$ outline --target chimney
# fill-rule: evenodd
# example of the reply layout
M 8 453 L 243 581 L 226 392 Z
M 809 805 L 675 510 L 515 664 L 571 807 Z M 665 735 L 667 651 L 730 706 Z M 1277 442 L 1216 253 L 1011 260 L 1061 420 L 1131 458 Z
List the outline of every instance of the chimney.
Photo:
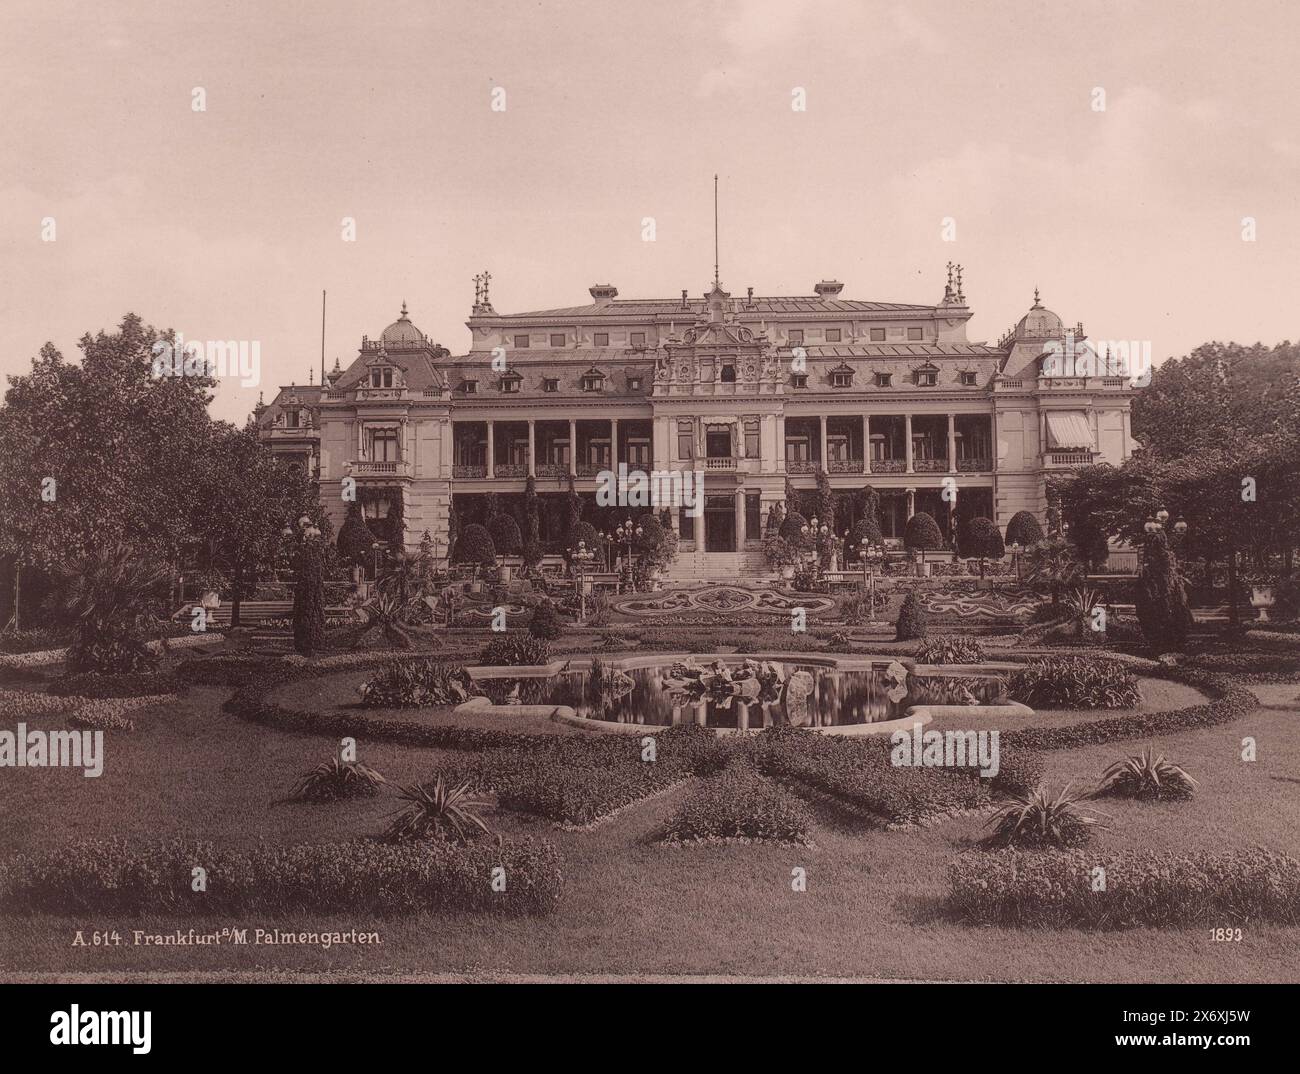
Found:
M 815 285 L 814 290 L 817 295 L 824 298 L 832 298 L 840 294 L 844 287 L 843 283 L 833 280 L 823 280 Z
M 687 289 L 681 289 L 681 308 L 684 310 L 689 308 L 688 297 L 688 293 Z
M 747 288 L 747 306 L 752 308 L 754 304 L 753 298 L 754 288 L 751 286 Z
M 602 307 L 610 305 L 617 296 L 618 292 L 617 288 L 608 284 L 597 284 L 589 288 L 589 292 L 598 307 Z

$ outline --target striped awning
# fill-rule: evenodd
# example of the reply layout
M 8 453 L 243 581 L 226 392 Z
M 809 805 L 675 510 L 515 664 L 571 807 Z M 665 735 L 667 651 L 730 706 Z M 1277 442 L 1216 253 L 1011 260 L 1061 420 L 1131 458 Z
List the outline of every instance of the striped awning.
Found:
M 1090 426 L 1086 414 L 1081 411 L 1051 411 L 1046 414 L 1048 447 L 1056 449 L 1092 449 L 1094 445 Z

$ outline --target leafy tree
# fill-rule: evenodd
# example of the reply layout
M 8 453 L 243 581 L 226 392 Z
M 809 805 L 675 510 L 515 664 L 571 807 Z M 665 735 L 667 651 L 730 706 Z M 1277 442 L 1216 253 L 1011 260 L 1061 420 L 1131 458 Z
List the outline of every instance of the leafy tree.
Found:
M 1042 528 L 1037 518 L 1030 511 L 1021 511 L 1013 515 L 1008 524 L 1005 541 L 1006 545 L 1017 544 L 1027 549 L 1044 538 L 1044 534 Z
M 788 509 L 780 526 L 779 534 L 792 550 L 804 550 L 812 546 L 812 540 L 809 534 L 803 532 L 808 525 L 808 520 L 796 510 Z
M 214 381 L 205 375 L 154 376 L 155 344 L 176 342 L 171 332 L 161 333 L 128 313 L 115 332 L 82 335 L 80 364 L 69 362 L 51 343 L 44 346 L 28 374 L 11 377 L 0 413 L 0 551 L 9 554 L 17 565 L 51 572 L 118 541 L 158 563 L 176 563 L 191 535 L 189 525 L 202 494 L 196 475 L 209 444 L 211 423 L 207 410 Z
M 499 512 L 490 519 L 487 527 L 498 555 L 504 556 L 518 554 L 521 548 L 521 536 L 519 527 L 513 516 L 504 512 Z
M 531 475 L 526 480 L 524 499 L 524 514 L 525 524 L 523 530 L 522 547 L 525 567 L 530 568 L 535 567 L 541 560 L 540 523 L 540 508 L 535 477 Z
M 816 477 L 816 515 L 819 525 L 826 525 L 831 533 L 835 532 L 836 505 L 835 498 L 826 469 L 823 465 L 818 470 Z

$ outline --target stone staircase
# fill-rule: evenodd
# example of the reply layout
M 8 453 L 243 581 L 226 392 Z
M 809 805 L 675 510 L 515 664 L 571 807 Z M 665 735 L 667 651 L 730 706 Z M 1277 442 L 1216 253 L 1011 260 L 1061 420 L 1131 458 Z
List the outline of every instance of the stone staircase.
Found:
M 768 567 L 761 549 L 741 552 L 681 552 L 668 573 L 669 584 L 685 585 L 709 583 L 756 584 L 770 581 L 775 573 Z

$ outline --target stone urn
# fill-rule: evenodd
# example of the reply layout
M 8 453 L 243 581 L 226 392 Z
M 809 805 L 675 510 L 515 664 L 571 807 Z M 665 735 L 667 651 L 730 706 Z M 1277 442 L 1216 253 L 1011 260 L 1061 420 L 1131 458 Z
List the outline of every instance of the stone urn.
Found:
M 201 606 L 206 609 L 214 609 L 219 608 L 221 603 L 219 591 L 210 589 L 203 592 L 200 602 Z
M 1275 600 L 1272 586 L 1251 586 L 1251 604 L 1258 612 L 1258 620 L 1262 622 L 1269 622 L 1268 608 L 1273 606 Z

